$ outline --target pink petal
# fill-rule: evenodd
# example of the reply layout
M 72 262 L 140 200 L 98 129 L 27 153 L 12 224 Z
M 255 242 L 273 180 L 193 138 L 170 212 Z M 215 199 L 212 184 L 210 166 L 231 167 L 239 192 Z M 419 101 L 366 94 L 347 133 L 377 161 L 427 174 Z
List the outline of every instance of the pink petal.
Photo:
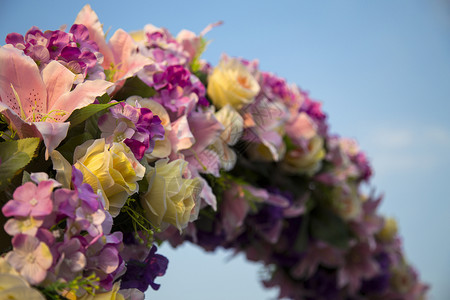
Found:
M 38 202 L 33 208 L 32 211 L 31 215 L 36 217 L 41 216 L 46 216 L 50 214 L 52 212 L 53 208 L 53 203 L 51 197 L 51 196 L 53 189 L 53 182 L 51 181 L 43 181 L 39 183 L 39 184 L 35 197 Z
M 114 34 L 109 41 L 109 46 L 113 54 L 114 58 L 114 63 L 117 64 L 121 63 L 120 67 L 123 72 L 125 66 L 123 65 L 127 60 L 131 54 L 133 49 L 135 46 L 134 40 L 132 38 L 128 33 L 121 29 L 118 29 Z
M 46 86 L 47 92 L 47 98 L 48 108 L 52 107 L 58 98 L 65 93 L 70 91 L 74 82 L 75 74 L 68 69 L 57 61 L 52 61 L 43 69 L 42 74 L 43 80 Z
M 109 274 L 115 271 L 119 265 L 118 253 L 116 249 L 112 247 L 107 247 L 105 248 L 104 248 L 99 256 L 99 258 L 97 267 L 103 271 L 107 274 Z
M 9 45 L 6 45 L 0 48 L 0 100 L 9 107 L 18 115 L 24 119 L 32 115 L 35 105 L 37 106 L 36 110 L 44 113 L 47 109 L 46 105 L 47 93 L 36 63 L 29 57 L 24 55 L 23 52 Z M 21 111 L 19 104 L 15 96 L 11 84 L 17 93 L 21 103 L 23 111 Z
M 88 29 L 89 33 L 89 39 L 97 43 L 99 48 L 99 52 L 103 54 L 104 58 L 102 65 L 107 70 L 114 61 L 113 53 L 108 46 L 105 40 L 105 36 L 100 22 L 96 13 L 92 9 L 88 3 L 82 9 L 77 16 L 74 24 L 81 24 L 85 25 Z
M 43 139 L 46 149 L 45 158 L 48 159 L 49 155 L 61 142 L 67 135 L 68 129 L 71 124 L 67 122 L 63 123 L 36 122 L 33 123 L 37 129 L 40 133 Z
M 223 125 L 216 119 L 215 115 L 211 112 L 192 112 L 188 119 L 190 129 L 195 138 L 195 143 L 192 148 L 192 150 L 198 153 L 204 150 L 207 146 L 212 144 L 220 135 L 224 129 Z
M 17 133 L 19 137 L 19 138 L 34 137 L 41 137 L 40 133 L 34 125 L 28 123 L 21 119 L 22 118 L 18 115 L 12 110 L 7 106 L 2 103 L 0 103 L 0 113 L 4 115 L 9 121 L 12 127 Z
M 151 60 L 139 54 L 132 54 L 133 50 L 136 46 L 136 45 L 133 39 L 128 33 L 121 29 L 118 29 L 111 38 L 109 42 L 109 46 L 113 53 L 115 61 L 115 64 L 119 66 L 119 70 L 115 76 L 116 81 L 119 80 L 125 79 L 132 76 L 138 72 L 142 67 L 151 63 Z
M 29 216 L 31 208 L 31 207 L 28 203 L 24 203 L 17 201 L 13 200 L 9 200 L 2 208 L 2 211 L 3 215 L 7 217 L 16 216 L 20 216 L 25 217 Z
M 87 81 L 81 84 L 78 84 L 74 90 L 68 93 L 61 95 L 53 104 L 49 109 L 52 110 L 62 110 L 68 113 L 60 118 L 60 122 L 66 120 L 75 109 L 81 108 L 86 106 L 94 102 L 95 98 L 104 94 L 109 87 L 113 85 L 112 83 L 102 80 L 95 80 L 91 81 Z
M 46 270 L 41 268 L 38 264 L 27 264 L 21 269 L 20 273 L 29 283 L 35 285 L 41 283 L 45 278 L 47 274 Z
M 195 139 L 190 129 L 186 116 L 182 116 L 172 123 L 172 129 L 169 135 L 169 139 L 172 145 L 172 151 L 177 152 L 181 150 L 190 148 L 194 143 Z

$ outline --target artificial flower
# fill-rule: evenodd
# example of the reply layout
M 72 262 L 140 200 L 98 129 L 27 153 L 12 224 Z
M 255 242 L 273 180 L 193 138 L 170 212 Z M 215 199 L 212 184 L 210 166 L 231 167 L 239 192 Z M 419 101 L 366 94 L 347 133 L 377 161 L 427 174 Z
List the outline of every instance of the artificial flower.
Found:
M 38 290 L 33 288 L 22 278 L 18 276 L 9 274 L 0 273 L 0 299 L 15 300 L 27 299 L 28 300 L 45 300 L 45 298 Z
M 52 61 L 40 72 L 35 62 L 21 51 L 9 45 L 0 47 L 0 112 L 8 119 L 13 130 L 15 130 L 20 138 L 29 137 L 38 137 L 42 138 L 47 148 L 46 156 L 53 151 L 66 136 L 70 123 L 65 122 L 74 110 L 81 108 L 93 102 L 97 96 L 101 96 L 112 84 L 102 80 L 87 81 L 79 84 L 72 90 L 75 78 L 73 73 L 57 61 Z
M 239 110 L 244 104 L 249 104 L 260 91 L 260 86 L 254 77 L 244 65 L 236 58 L 223 57 L 208 79 L 207 93 L 216 107 L 220 108 L 228 104 Z
M 141 203 L 146 213 L 147 217 L 153 225 L 158 227 L 166 223 L 172 224 L 181 231 L 188 223 L 197 217 L 191 215 L 195 206 L 199 204 L 199 194 L 202 188 L 202 184 L 198 178 L 183 178 L 183 174 L 186 170 L 187 162 L 180 159 L 170 162 L 166 159 L 161 159 L 156 162 L 154 167 L 151 167 L 146 177 L 149 183 L 148 189 L 141 197 Z
M 113 217 L 118 215 L 128 196 L 138 192 L 139 186 L 137 182 L 143 178 L 145 172 L 145 168 L 136 159 L 134 155 L 128 147 L 122 143 L 112 143 L 112 145 L 106 144 L 104 139 L 99 139 L 86 142 L 76 148 L 74 154 L 74 166 L 83 173 L 84 182 L 89 184 L 95 191 L 100 190 L 106 202 L 105 207 Z
M 31 284 L 39 284 L 44 280 L 47 274 L 47 271 L 51 266 L 53 262 L 53 257 L 47 244 L 32 236 L 24 234 L 19 234 L 14 236 L 12 240 L 13 250 L 6 255 L 6 259 L 11 266 L 24 278 Z

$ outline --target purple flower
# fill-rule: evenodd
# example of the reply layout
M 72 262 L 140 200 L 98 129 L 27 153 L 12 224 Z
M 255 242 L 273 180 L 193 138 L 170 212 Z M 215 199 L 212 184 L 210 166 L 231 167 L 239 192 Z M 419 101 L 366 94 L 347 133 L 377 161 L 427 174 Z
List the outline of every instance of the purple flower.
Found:
M 97 44 L 93 41 L 89 39 L 89 31 L 84 25 L 76 24 L 71 27 L 70 34 L 60 30 L 42 32 L 38 27 L 33 27 L 26 33 L 25 37 L 17 33 L 9 33 L 5 39 L 6 43 L 11 44 L 18 49 L 23 50 L 26 55 L 31 57 L 37 64 L 41 70 L 52 60 L 57 60 L 73 72 L 82 75 L 84 80 L 89 74 L 94 79 L 104 79 L 103 69 L 99 65 L 97 57 L 99 49 Z
M 351 293 L 357 292 L 361 285 L 363 279 L 367 279 L 371 278 L 376 275 L 379 271 L 379 266 L 375 260 L 369 244 L 365 243 L 361 243 L 354 246 L 346 253 L 345 258 L 345 265 L 338 270 L 338 286 L 341 288 L 348 285 L 349 291 Z
M 153 114 L 151 110 L 147 108 L 135 107 L 124 102 L 122 102 L 110 108 L 110 112 L 101 116 L 98 121 L 99 127 L 102 131 L 102 137 L 106 138 L 106 143 L 119 142 L 124 142 L 131 150 L 138 160 L 142 159 L 145 153 L 151 153 L 154 148 L 156 140 L 160 140 L 164 138 L 164 128 L 159 117 Z
M 79 272 L 83 270 L 86 265 L 86 258 L 84 254 L 83 248 L 79 239 L 77 238 L 73 238 L 69 240 L 59 244 L 55 247 L 56 251 L 59 256 L 57 266 L 58 271 L 58 275 L 66 279 L 67 280 L 71 280 L 77 276 Z
M 132 288 L 136 288 L 143 292 L 147 290 L 148 286 L 150 286 L 155 290 L 159 289 L 160 285 L 154 282 L 156 278 L 164 275 L 166 271 L 168 264 L 168 259 L 160 254 L 156 254 L 157 248 L 154 244 L 145 260 L 141 262 L 137 260 L 130 260 L 127 264 L 127 271 L 122 278 L 121 288 L 124 289 Z
M 99 48 L 97 44 L 93 41 L 89 39 L 89 31 L 87 27 L 81 24 L 73 24 L 69 32 L 73 35 L 72 36 L 73 40 L 82 51 L 87 50 L 91 52 L 98 52 Z

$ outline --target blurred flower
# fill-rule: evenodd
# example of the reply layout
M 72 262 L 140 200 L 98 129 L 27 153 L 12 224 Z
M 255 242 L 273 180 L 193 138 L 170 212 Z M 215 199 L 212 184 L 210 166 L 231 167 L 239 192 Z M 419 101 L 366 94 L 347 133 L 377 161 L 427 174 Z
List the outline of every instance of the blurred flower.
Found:
M 199 204 L 199 194 L 202 188 L 202 184 L 198 178 L 190 179 L 182 178 L 187 166 L 187 162 L 180 159 L 170 162 L 166 159 L 157 160 L 154 167 L 151 167 L 146 177 L 149 183 L 148 191 L 141 196 L 141 205 L 144 207 L 147 217 L 154 226 L 161 226 L 163 222 L 172 224 L 181 231 L 195 216 L 191 214 L 195 206 Z
M 225 171 L 230 171 L 235 165 L 237 158 L 236 153 L 228 146 L 232 146 L 236 144 L 242 136 L 244 123 L 243 122 L 243 118 L 241 116 L 231 105 L 227 104 L 214 114 L 219 122 L 223 125 L 224 129 L 219 138 L 213 143 L 208 147 L 217 153 L 219 157 L 221 166 Z
M 118 215 L 128 196 L 133 194 L 139 190 L 139 186 L 137 182 L 143 178 L 146 169 L 137 161 L 134 155 L 128 147 L 122 143 L 113 143 L 109 145 L 105 143 L 105 139 L 99 139 L 94 141 L 92 140 L 86 142 L 75 149 L 74 158 L 74 166 L 83 173 L 84 181 L 92 187 L 94 191 L 101 190 L 105 200 L 105 208 L 110 212 L 113 217 Z
M 384 223 L 384 225 L 380 232 L 378 232 L 377 236 L 381 241 L 385 242 L 389 242 L 393 241 L 395 237 L 396 237 L 398 232 L 398 228 L 396 220 L 393 218 L 385 218 Z
M 320 136 L 317 135 L 309 140 L 306 147 L 301 147 L 290 150 L 288 150 L 282 162 L 285 170 L 292 173 L 305 173 L 309 175 L 313 175 L 320 169 L 322 161 L 325 156 L 325 152 L 323 140 Z
M 338 286 L 341 288 L 347 285 L 351 294 L 356 293 L 361 286 L 362 279 L 368 279 L 374 276 L 380 271 L 378 263 L 375 260 L 372 252 L 368 243 L 359 243 L 352 247 L 348 251 L 345 255 L 345 261 L 344 265 L 338 271 Z
M 362 213 L 362 200 L 360 196 L 356 191 L 356 187 L 352 185 L 352 186 L 339 187 L 335 188 L 331 201 L 332 207 L 336 214 L 338 215 L 346 221 L 355 220 L 361 217 Z
M 220 108 L 228 104 L 237 109 L 241 108 L 244 104 L 249 104 L 260 91 L 260 87 L 257 81 L 245 66 L 236 58 L 232 58 L 224 57 L 214 69 L 212 74 L 208 77 L 207 93 L 216 107 Z
M 20 273 L 20 275 L 26 279 L 29 283 L 34 285 L 42 282 L 45 278 L 48 270 L 51 266 L 53 262 L 53 257 L 48 246 L 35 237 L 23 234 L 18 234 L 12 238 L 13 251 L 6 254 L 6 259 L 11 266 Z
M 37 290 L 29 286 L 29 284 L 22 278 L 18 276 L 9 274 L 0 273 L 0 299 L 17 300 L 25 299 L 30 300 L 45 300 L 46 298 Z

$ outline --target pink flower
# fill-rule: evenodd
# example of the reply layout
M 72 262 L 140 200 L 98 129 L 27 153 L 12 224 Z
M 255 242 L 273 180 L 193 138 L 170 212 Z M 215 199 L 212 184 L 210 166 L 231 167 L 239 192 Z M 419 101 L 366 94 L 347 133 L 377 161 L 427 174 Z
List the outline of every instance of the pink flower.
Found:
M 92 80 L 79 84 L 72 90 L 76 75 L 57 61 L 52 61 L 40 72 L 35 62 L 21 51 L 10 45 L 6 45 L 0 48 L 0 111 L 9 121 L 12 127 L 17 133 L 20 138 L 31 137 L 38 137 L 42 138 L 47 148 L 47 154 L 57 147 L 66 136 L 70 124 L 66 120 L 74 110 L 86 106 L 94 101 L 96 97 L 102 95 L 113 84 L 102 80 Z
M 128 33 L 121 29 L 119 29 L 110 37 L 108 44 L 106 41 L 102 26 L 96 14 L 89 5 L 85 5 L 78 15 L 75 21 L 76 24 L 82 24 L 86 26 L 89 32 L 89 39 L 97 44 L 99 48 L 99 51 L 104 57 L 102 65 L 109 76 L 108 80 L 116 83 L 130 77 L 134 76 L 142 67 L 151 63 L 151 61 L 136 51 L 137 46 L 132 38 Z M 117 86 L 121 86 L 120 82 Z
M 14 249 L 6 255 L 6 259 L 11 266 L 32 285 L 38 284 L 44 280 L 47 274 L 47 270 L 51 267 L 53 260 L 52 255 L 47 245 L 35 237 L 23 234 L 17 234 L 12 240 L 12 242 Z
M 338 270 L 338 286 L 341 288 L 348 285 L 349 291 L 351 293 L 355 293 L 360 287 L 363 279 L 368 279 L 376 275 L 379 271 L 379 266 L 375 260 L 373 254 L 370 247 L 368 243 L 361 243 L 357 244 L 350 249 L 345 256 L 345 265 Z
M 37 187 L 33 182 L 28 182 L 16 189 L 13 195 L 13 199 L 7 202 L 2 209 L 3 214 L 7 217 L 13 216 L 24 217 L 32 216 L 35 217 L 43 217 L 48 215 L 52 212 L 53 206 L 51 196 L 53 189 L 53 181 L 41 181 Z

